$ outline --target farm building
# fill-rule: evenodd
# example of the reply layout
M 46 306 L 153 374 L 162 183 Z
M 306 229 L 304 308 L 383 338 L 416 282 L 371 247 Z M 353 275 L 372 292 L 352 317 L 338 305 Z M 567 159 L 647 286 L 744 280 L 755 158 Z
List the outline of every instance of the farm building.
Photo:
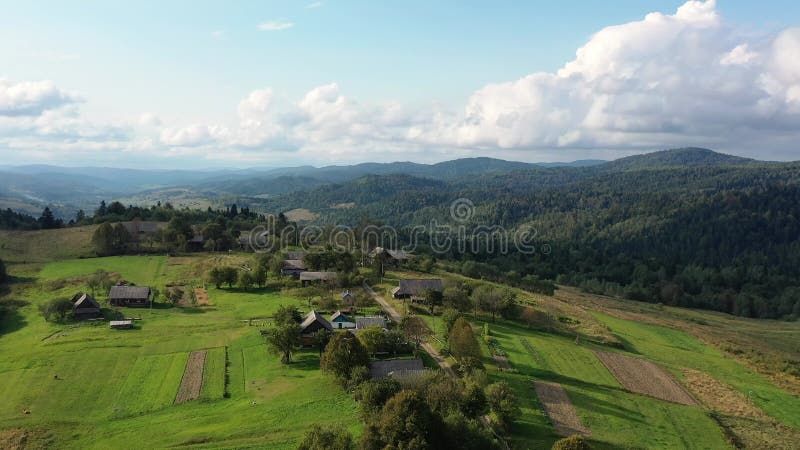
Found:
M 305 263 L 302 259 L 288 259 L 283 261 L 283 265 L 281 271 L 281 276 L 293 276 L 297 279 L 302 272 L 306 271 L 307 267 Z
M 398 267 L 408 262 L 411 256 L 408 252 L 401 250 L 396 250 L 386 249 L 382 247 L 376 247 L 369 253 L 368 257 L 373 260 L 376 258 L 381 257 L 385 264 L 395 267 Z
M 114 320 L 116 321 L 111 321 L 110 320 L 109 325 L 111 329 L 131 329 L 133 325 L 133 321 L 131 320 Z
M 441 279 L 403 279 L 399 281 L 399 286 L 392 290 L 392 294 L 394 298 L 411 298 L 413 302 L 414 300 L 423 299 L 426 291 L 431 290 L 442 292 L 443 290 L 443 285 Z
M 299 278 L 303 287 L 306 287 L 312 284 L 319 283 L 331 283 L 336 281 L 337 277 L 336 272 L 312 272 L 306 271 L 300 273 Z
M 145 221 L 141 221 L 133 220 L 135 221 L 124 222 L 120 222 L 133 239 L 138 241 L 139 238 L 154 234 L 161 229 L 165 228 L 167 224 L 166 222 Z
M 85 319 L 97 317 L 100 315 L 100 305 L 92 296 L 82 292 L 80 292 L 72 297 L 71 301 L 73 305 L 73 316 L 77 319 Z
M 394 359 L 375 361 L 369 363 L 369 369 L 371 378 L 388 378 L 386 377 L 398 378 L 415 375 L 423 373 L 427 370 L 424 365 L 421 359 Z
M 305 318 L 301 324 L 301 341 L 303 346 L 309 346 L 313 344 L 312 339 L 313 334 L 321 329 L 325 329 L 332 332 L 334 327 L 321 315 L 312 309 Z
M 378 326 L 384 329 L 388 329 L 387 325 L 387 321 L 385 317 L 379 316 L 367 316 L 363 317 L 355 317 L 355 328 L 358 330 L 366 328 L 372 326 Z
M 352 329 L 356 327 L 356 323 L 348 316 L 344 313 L 340 311 L 336 311 L 331 317 L 330 323 L 331 323 L 334 329 Z
M 142 286 L 124 286 L 118 285 L 111 288 L 109 295 L 109 300 L 111 305 L 115 306 L 144 307 L 150 305 L 150 288 Z

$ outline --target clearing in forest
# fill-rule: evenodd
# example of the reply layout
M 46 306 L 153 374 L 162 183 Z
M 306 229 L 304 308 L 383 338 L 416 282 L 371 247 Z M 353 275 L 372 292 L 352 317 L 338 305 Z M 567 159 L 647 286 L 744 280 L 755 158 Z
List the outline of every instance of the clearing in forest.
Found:
M 557 432 L 563 436 L 568 436 L 577 434 L 585 436 L 590 436 L 590 432 L 581 422 L 572 404 L 561 384 L 541 381 L 534 381 L 535 390 L 538 397 Z
M 199 397 L 203 381 L 203 372 L 205 364 L 206 350 L 191 352 L 188 359 L 179 390 L 174 403 L 177 404 L 196 399 Z
M 653 362 L 641 359 L 629 357 L 622 354 L 595 350 L 596 355 L 623 387 L 632 392 L 646 395 L 675 403 L 687 405 L 698 405 L 695 400 L 673 377 L 662 368 Z

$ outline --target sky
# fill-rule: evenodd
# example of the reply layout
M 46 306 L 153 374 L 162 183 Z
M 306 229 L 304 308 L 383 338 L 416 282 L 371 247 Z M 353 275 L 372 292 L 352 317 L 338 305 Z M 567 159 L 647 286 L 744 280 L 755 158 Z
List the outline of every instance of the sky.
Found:
M 0 164 L 112 165 L 121 167 L 194 168 L 345 164 L 372 161 L 434 162 L 464 157 L 483 156 L 534 162 L 609 159 L 659 149 L 694 146 L 765 160 L 800 160 L 800 2 L 616 0 L 612 2 L 558 1 L 296 1 L 292 2 L 150 1 L 0 1 Z

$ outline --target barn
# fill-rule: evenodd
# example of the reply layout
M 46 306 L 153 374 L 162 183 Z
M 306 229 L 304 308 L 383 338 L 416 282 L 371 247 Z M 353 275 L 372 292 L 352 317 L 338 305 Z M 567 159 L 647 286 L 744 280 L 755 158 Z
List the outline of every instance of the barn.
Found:
M 151 291 L 149 287 L 139 286 L 113 286 L 110 291 L 109 296 L 109 303 L 114 306 L 137 307 L 147 307 L 150 303 L 150 295 Z

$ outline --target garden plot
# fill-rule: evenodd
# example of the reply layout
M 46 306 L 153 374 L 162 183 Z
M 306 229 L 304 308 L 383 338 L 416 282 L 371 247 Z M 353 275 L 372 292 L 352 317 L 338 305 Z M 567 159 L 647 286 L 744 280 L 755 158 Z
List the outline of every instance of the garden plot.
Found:
M 590 432 L 581 422 L 572 404 L 565 391 L 560 384 L 541 381 L 534 381 L 535 390 L 539 399 L 557 432 L 563 436 L 568 436 L 577 434 L 585 436 L 589 436 Z
M 206 354 L 206 350 L 201 351 L 195 351 L 190 354 L 186 365 L 180 387 L 174 403 L 177 404 L 196 399 L 199 397 L 203 382 L 203 372 L 205 364 Z
M 650 361 L 626 356 L 616 353 L 595 350 L 596 355 L 623 387 L 632 392 L 646 395 L 675 403 L 687 405 L 697 405 L 696 401 L 672 376 L 659 366 Z

